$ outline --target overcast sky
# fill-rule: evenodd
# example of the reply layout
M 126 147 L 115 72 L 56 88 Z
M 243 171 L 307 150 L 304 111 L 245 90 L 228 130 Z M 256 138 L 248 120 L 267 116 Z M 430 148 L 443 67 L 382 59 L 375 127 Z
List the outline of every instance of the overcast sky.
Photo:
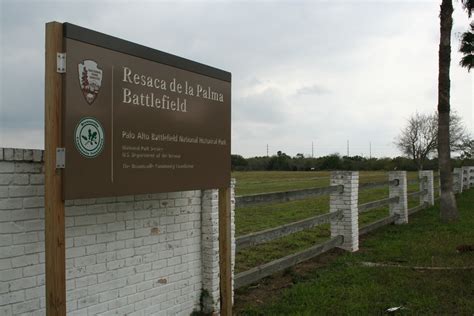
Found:
M 64 1 L 58 2 L 42 1 L 1 0 L 0 105 L 0 147 L 44 148 L 44 24 L 49 21 L 69 22 L 229 71 L 232 75 L 232 153 L 248 156 L 266 155 L 267 143 L 270 155 L 279 150 L 291 155 L 298 153 L 311 154 L 313 141 L 315 156 L 337 153 L 346 154 L 346 146 L 349 139 L 350 155 L 369 155 L 369 143 L 372 143 L 372 157 L 400 155 L 392 143 L 408 117 L 415 112 L 433 112 L 437 104 L 437 77 L 439 30 L 439 1 L 238 1 Z M 460 33 L 466 30 L 469 22 L 459 3 L 455 0 L 451 78 L 451 103 L 470 131 L 474 131 L 473 97 L 474 85 L 472 75 L 458 65 L 460 57 L 458 50 Z

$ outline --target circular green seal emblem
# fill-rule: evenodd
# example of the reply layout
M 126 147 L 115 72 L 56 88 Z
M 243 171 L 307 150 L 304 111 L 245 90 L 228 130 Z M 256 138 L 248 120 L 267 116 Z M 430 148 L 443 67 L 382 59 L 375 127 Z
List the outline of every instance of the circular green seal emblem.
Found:
M 90 117 L 85 117 L 87 118 L 82 118 L 75 128 L 75 141 L 76 147 L 80 153 L 84 156 L 88 158 L 95 158 L 100 154 L 103 149 L 104 143 L 104 131 L 99 121 L 94 118 Z

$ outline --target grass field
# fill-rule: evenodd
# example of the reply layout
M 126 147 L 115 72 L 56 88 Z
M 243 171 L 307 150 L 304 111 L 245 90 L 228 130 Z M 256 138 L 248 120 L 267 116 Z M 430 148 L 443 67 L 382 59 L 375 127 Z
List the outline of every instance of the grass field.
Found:
M 437 206 L 423 210 L 410 217 L 409 225 L 390 225 L 370 234 L 362 239 L 359 252 L 351 253 L 339 251 L 338 255 L 325 254 L 305 264 L 312 267 L 301 273 L 297 268 L 288 270 L 264 281 L 258 286 L 238 290 L 236 297 L 236 310 L 239 314 L 250 315 L 377 315 L 386 314 L 386 308 L 403 306 L 396 314 L 409 315 L 474 315 L 474 251 L 457 252 L 456 247 L 463 244 L 474 245 L 474 188 L 458 197 L 458 205 L 462 216 L 459 222 L 448 224 L 441 223 L 439 219 L 439 210 Z M 274 283 L 289 276 L 291 281 L 281 289 L 271 291 L 275 288 Z M 367 267 L 366 262 L 384 264 L 389 266 Z M 440 267 L 440 269 L 421 269 L 416 267 Z M 259 291 L 260 286 L 260 295 L 252 294 Z M 389 265 L 398 265 L 403 267 L 394 267 Z
M 329 195 L 305 200 L 243 208 L 237 208 L 236 213 L 236 235 L 239 236 L 286 224 L 313 216 L 329 212 Z M 270 192 L 294 190 L 307 188 L 328 186 L 330 173 L 326 172 L 236 172 L 231 175 L 237 180 L 236 195 L 244 195 Z M 236 273 L 241 272 L 292 253 L 297 252 L 329 238 L 329 225 L 322 225 L 310 230 L 301 232 L 264 244 L 243 250 L 237 253 L 236 260 Z M 361 191 L 359 191 L 359 204 L 368 202 L 388 197 L 388 187 Z M 360 214 L 359 225 L 362 226 L 381 218 L 388 216 L 388 206 L 365 213 Z M 385 181 L 389 178 L 386 172 L 360 172 L 360 183 Z M 409 208 L 418 205 L 418 198 L 409 200 Z M 418 185 L 412 185 L 408 188 L 411 193 L 419 190 Z M 417 179 L 417 172 L 408 173 L 408 179 Z

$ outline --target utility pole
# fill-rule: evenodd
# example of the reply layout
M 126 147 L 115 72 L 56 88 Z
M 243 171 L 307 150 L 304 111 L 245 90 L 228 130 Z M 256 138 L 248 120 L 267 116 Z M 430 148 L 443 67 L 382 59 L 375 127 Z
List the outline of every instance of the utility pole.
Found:
M 369 158 L 370 160 L 372 155 L 371 154 L 371 142 L 369 142 Z
M 269 148 L 268 143 L 266 147 L 267 157 L 269 156 Z
M 349 157 L 349 152 L 350 154 L 349 147 L 349 140 L 347 140 L 347 157 Z
M 312 158 L 314 158 L 314 142 L 312 142 Z

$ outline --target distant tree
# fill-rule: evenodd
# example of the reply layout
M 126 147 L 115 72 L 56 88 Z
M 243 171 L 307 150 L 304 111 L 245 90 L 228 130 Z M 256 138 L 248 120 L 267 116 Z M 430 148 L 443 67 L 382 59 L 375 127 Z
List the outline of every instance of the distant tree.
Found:
M 463 147 L 460 158 L 463 159 L 474 159 L 474 139 L 466 139 L 464 144 Z
M 246 159 L 248 164 L 247 169 L 248 170 L 258 170 L 262 171 L 264 170 L 268 170 L 268 166 L 270 158 L 271 157 L 264 156 L 260 156 L 262 157 L 254 157 Z
M 242 156 L 240 155 L 236 155 L 232 154 L 231 157 L 231 167 L 233 171 L 236 170 L 241 170 L 245 169 L 246 166 L 247 168 L 248 163 L 246 159 Z
M 281 151 L 278 151 L 276 156 L 272 156 L 270 159 L 268 166 L 268 170 L 275 170 L 285 171 L 293 170 L 290 167 L 291 157 Z
M 433 115 L 416 113 L 408 119 L 407 124 L 402 130 L 400 135 L 396 139 L 395 143 L 399 150 L 405 155 L 412 158 L 419 170 L 423 170 L 423 164 L 427 157 L 436 149 L 437 129 L 437 121 Z
M 341 157 L 337 154 L 331 154 L 333 155 L 326 156 L 321 158 L 322 160 L 320 168 L 323 170 L 338 170 L 342 169 L 342 161 Z
M 344 170 L 353 170 L 355 171 L 364 170 L 366 165 L 367 165 L 367 159 L 361 156 L 357 155 L 353 156 L 343 156 L 340 168 Z
M 395 141 L 397 148 L 405 155 L 413 160 L 419 170 L 423 170 L 425 162 L 429 156 L 435 153 L 438 146 L 438 118 L 436 114 L 424 114 L 416 113 L 408 119 L 406 126 L 402 130 L 400 134 Z M 469 136 L 465 128 L 462 123 L 462 119 L 454 112 L 450 117 L 450 146 L 452 151 L 464 151 Z
M 306 170 L 306 160 L 308 159 L 303 156 L 305 155 L 301 153 L 297 153 L 295 157 L 290 161 L 290 170 L 292 170 L 301 171 Z
M 451 151 L 460 153 L 464 152 L 469 149 L 470 143 L 474 141 L 465 127 L 460 116 L 456 112 L 452 112 L 450 116 L 450 143 Z
M 392 159 L 391 163 L 392 169 L 390 170 L 397 170 L 414 171 L 418 169 L 417 165 L 416 165 L 412 159 L 404 157 L 396 157 Z M 429 160 L 428 158 L 425 163 L 426 164 Z

